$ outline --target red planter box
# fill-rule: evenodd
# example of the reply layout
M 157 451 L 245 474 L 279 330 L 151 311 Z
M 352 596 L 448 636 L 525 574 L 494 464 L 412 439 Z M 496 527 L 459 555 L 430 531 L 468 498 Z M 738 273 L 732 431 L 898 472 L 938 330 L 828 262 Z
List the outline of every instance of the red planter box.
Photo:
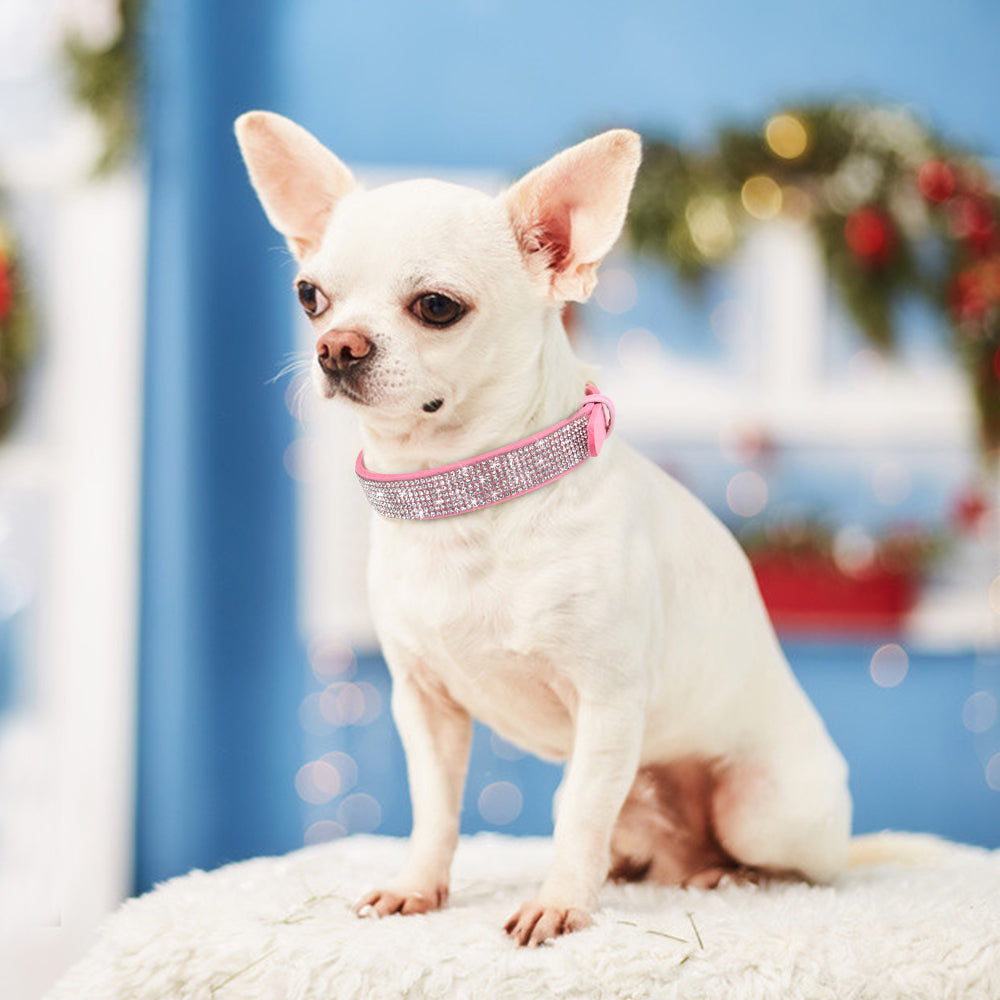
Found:
M 819 557 L 760 552 L 750 558 L 762 596 L 776 628 L 785 631 L 840 631 L 864 633 L 898 631 L 919 596 L 920 581 L 913 573 L 877 567 L 855 577 L 844 574 L 828 561 Z

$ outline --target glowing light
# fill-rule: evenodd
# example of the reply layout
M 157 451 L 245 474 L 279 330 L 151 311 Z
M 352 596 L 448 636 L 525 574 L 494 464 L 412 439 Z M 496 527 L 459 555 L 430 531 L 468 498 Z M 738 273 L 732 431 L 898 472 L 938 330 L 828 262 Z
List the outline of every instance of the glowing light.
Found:
M 692 239 L 698 251 L 708 258 L 717 258 L 723 256 L 734 246 L 735 234 L 727 212 L 725 204 L 721 198 L 710 195 L 699 195 L 689 201 L 685 210 L 685 216 Z
M 835 536 L 833 546 L 833 555 L 836 566 L 846 575 L 855 576 L 863 572 L 870 567 L 875 555 L 875 544 L 870 535 L 858 525 L 847 525 L 838 530 Z
M 873 474 L 872 486 L 876 497 L 883 505 L 891 507 L 897 506 L 905 500 L 910 493 L 911 485 L 911 478 L 910 474 L 904 465 L 897 461 L 884 461 L 877 466 Z
M 985 779 L 988 786 L 995 791 L 1000 791 L 1000 752 L 993 755 L 986 764 L 985 771 Z
M 992 727 L 996 721 L 998 709 L 997 702 L 994 696 L 986 691 L 977 691 L 965 701 L 962 711 L 962 721 L 966 729 L 974 733 L 983 733 Z
M 310 665 L 318 680 L 326 681 L 334 677 L 349 679 L 356 673 L 356 660 L 354 652 L 348 644 L 333 638 L 325 638 L 314 641 L 310 646 L 309 651 Z
M 320 761 L 336 769 L 339 777 L 340 789 L 341 794 L 348 792 L 356 785 L 358 776 L 358 766 L 354 759 L 346 753 L 339 751 L 333 751 L 320 756 Z
M 293 440 L 284 451 L 283 462 L 287 474 L 293 479 L 299 482 L 307 483 L 315 480 L 318 467 L 315 452 L 315 443 L 305 438 Z
M 741 190 L 741 200 L 745 209 L 752 217 L 764 221 L 775 218 L 781 211 L 783 200 L 782 190 L 778 184 L 770 177 L 766 175 L 758 175 L 748 179 L 744 184 Z
M 337 822 L 329 820 L 321 820 L 311 824 L 306 830 L 304 836 L 304 844 L 309 845 L 323 843 L 346 836 L 347 831 L 343 825 Z
M 754 516 L 762 511 L 768 502 L 768 490 L 767 483 L 761 475 L 753 470 L 743 470 L 732 477 L 727 485 L 726 494 L 727 502 L 731 510 L 739 516 L 748 518 Z
M 349 833 L 370 833 L 377 829 L 381 822 L 381 806 L 373 797 L 364 793 L 355 793 L 345 798 L 340 804 L 337 811 L 337 819 Z
M 369 725 L 380 716 L 382 707 L 382 699 L 377 689 L 371 684 L 367 682 L 358 682 L 355 686 L 361 693 L 364 700 L 364 709 L 356 721 L 357 725 Z
M 601 272 L 598 284 L 594 296 L 598 304 L 604 311 L 614 314 L 622 314 L 632 309 L 636 304 L 638 293 L 637 285 L 634 278 L 629 272 L 619 268 L 610 268 Z
M 478 799 L 478 809 L 480 814 L 485 821 L 493 825 L 505 825 L 514 821 L 521 813 L 523 802 L 522 794 L 518 787 L 510 782 L 504 781 L 498 781 L 486 786 L 482 791 Z
M 765 128 L 765 137 L 768 145 L 775 154 L 785 159 L 795 159 L 804 153 L 808 145 L 808 133 L 803 123 L 797 117 L 787 114 L 778 114 L 767 121 Z
M 661 357 L 661 346 L 657 337 L 651 331 L 637 326 L 624 332 L 619 341 L 617 350 L 619 361 L 626 370 L 637 372 L 645 370 Z
M 498 736 L 496 733 L 491 733 L 490 740 L 491 748 L 495 756 L 503 760 L 514 761 L 522 758 L 526 755 L 520 748 Z
M 320 710 L 324 718 L 333 725 L 345 726 L 357 723 L 365 713 L 365 693 L 358 685 L 348 682 L 335 682 L 327 687 L 320 696 Z
M 303 765 L 296 774 L 295 783 L 296 792 L 302 800 L 315 805 L 327 803 L 339 794 L 341 790 L 340 774 L 336 768 L 324 761 L 318 760 Z
M 990 606 L 994 614 L 1000 615 L 1000 576 L 998 576 L 990 583 L 988 594 Z
M 904 649 L 897 644 L 892 643 L 881 646 L 872 657 L 870 665 L 870 671 L 872 678 L 877 685 L 884 688 L 889 688 L 897 686 L 904 680 L 909 668 L 909 659 Z

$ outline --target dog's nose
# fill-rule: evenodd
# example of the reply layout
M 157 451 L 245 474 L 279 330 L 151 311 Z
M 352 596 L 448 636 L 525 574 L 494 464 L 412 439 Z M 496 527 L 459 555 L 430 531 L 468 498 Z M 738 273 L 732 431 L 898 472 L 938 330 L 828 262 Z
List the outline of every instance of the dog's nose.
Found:
M 372 342 L 360 332 L 352 330 L 330 330 L 319 336 L 316 345 L 317 357 L 320 365 L 325 371 L 333 373 L 345 370 L 355 365 L 370 354 L 373 348 Z

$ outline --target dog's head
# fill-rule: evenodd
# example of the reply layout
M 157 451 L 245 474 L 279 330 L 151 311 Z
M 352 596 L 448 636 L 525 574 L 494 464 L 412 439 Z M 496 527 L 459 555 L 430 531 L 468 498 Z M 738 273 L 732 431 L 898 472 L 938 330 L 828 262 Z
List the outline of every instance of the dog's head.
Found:
M 567 300 L 585 301 L 596 283 L 596 267 L 620 234 L 640 156 L 639 136 L 626 130 L 609 131 L 558 154 L 498 197 L 434 180 L 414 180 L 362 191 L 347 167 L 309 133 L 286 118 L 268 112 L 249 112 L 236 121 L 236 135 L 254 187 L 271 223 L 285 238 L 299 266 L 294 286 L 317 335 L 314 376 L 323 396 L 341 396 L 369 419 L 387 420 L 404 431 L 415 422 L 437 420 L 443 411 L 458 411 L 485 386 L 519 378 L 538 359 L 546 320 Z

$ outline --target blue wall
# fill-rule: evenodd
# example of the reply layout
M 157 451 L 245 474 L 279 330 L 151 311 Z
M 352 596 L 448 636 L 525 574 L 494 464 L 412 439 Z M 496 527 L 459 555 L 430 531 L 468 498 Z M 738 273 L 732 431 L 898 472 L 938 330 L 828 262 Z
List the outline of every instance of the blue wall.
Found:
M 661 2 L 555 5 L 494 0 L 332 4 L 315 0 L 151 0 L 147 35 L 148 145 L 151 168 L 150 246 L 147 353 L 137 883 L 140 887 L 190 868 L 297 846 L 305 819 L 292 782 L 307 749 L 295 712 L 307 689 L 305 657 L 295 630 L 293 494 L 280 460 L 294 429 L 282 405 L 282 388 L 265 385 L 291 346 L 287 258 L 251 194 L 231 135 L 231 120 L 250 107 L 272 108 L 301 120 L 349 162 L 470 166 L 515 173 L 600 127 L 619 123 L 698 139 L 724 117 L 756 118 L 787 99 L 858 94 L 908 102 L 949 134 L 998 155 L 1000 126 L 994 103 L 1000 90 L 1000 7 L 984 0 L 955 3 L 772 2 L 766 5 Z
M 289 85 L 287 112 L 302 119 L 348 161 L 461 165 L 517 170 L 606 124 L 629 125 L 652 131 L 667 129 L 686 139 L 704 137 L 721 118 L 755 118 L 787 100 L 802 96 L 872 96 L 911 104 L 949 134 L 978 146 L 994 157 L 1000 154 L 1000 123 L 995 98 L 1000 89 L 1000 6 L 987 0 L 867 2 L 863 0 L 772 0 L 766 4 L 664 0 L 579 0 L 571 5 L 511 0 L 482 0 L 333 4 L 311 0 L 292 0 L 282 5 L 281 73 Z

